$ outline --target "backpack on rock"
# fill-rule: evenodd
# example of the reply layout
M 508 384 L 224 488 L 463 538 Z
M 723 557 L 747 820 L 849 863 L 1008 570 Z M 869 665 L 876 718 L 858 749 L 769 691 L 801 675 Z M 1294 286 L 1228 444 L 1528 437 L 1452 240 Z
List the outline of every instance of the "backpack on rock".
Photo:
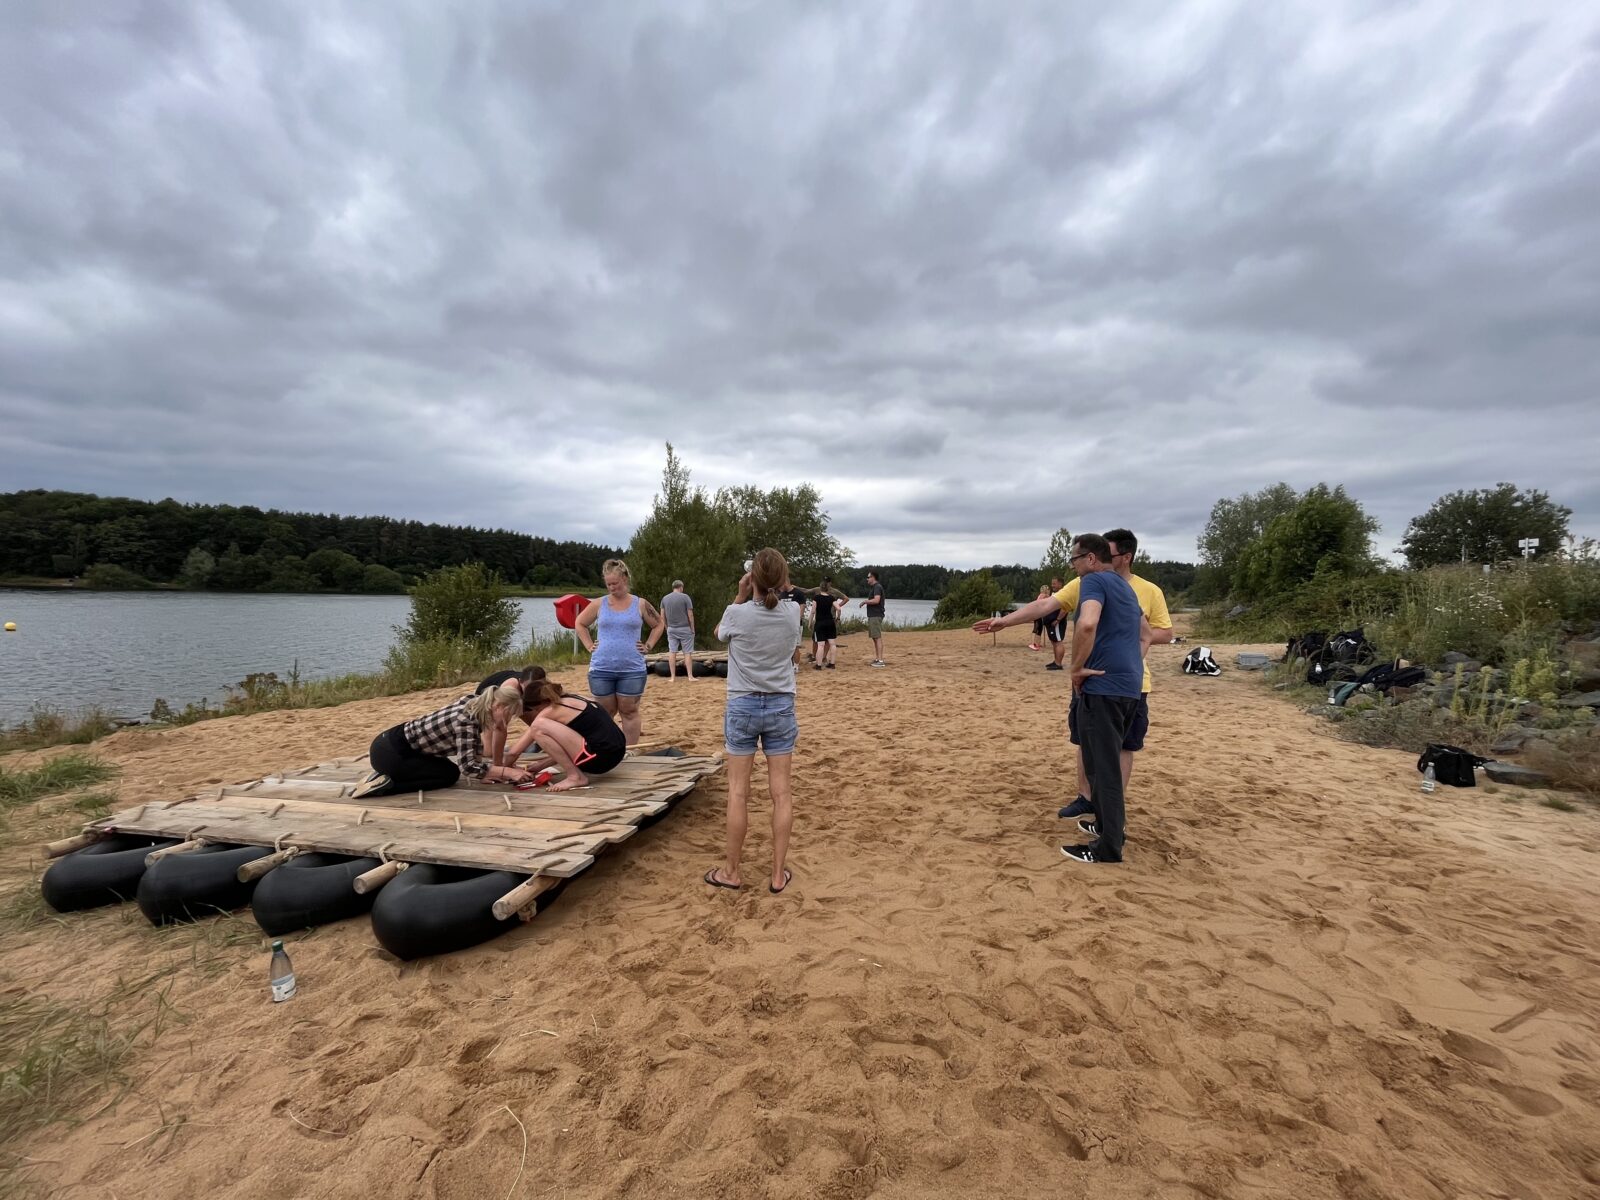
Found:
M 1195 646 L 1182 661 L 1182 672 L 1188 674 L 1215 676 L 1221 674 L 1221 669 L 1215 661 L 1208 646 Z

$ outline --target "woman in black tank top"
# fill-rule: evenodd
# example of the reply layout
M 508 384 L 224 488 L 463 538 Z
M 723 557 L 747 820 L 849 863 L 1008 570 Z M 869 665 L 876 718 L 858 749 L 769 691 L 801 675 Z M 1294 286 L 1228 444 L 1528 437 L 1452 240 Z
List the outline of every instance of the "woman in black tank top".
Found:
M 534 772 L 551 765 L 561 768 L 562 780 L 550 786 L 550 791 L 562 791 L 587 785 L 590 776 L 608 773 L 626 756 L 624 734 L 607 712 L 588 699 L 566 696 L 559 685 L 543 680 L 524 687 L 524 716 L 529 728 L 512 750 L 510 761 L 514 762 L 535 739 L 546 754 L 526 766 Z

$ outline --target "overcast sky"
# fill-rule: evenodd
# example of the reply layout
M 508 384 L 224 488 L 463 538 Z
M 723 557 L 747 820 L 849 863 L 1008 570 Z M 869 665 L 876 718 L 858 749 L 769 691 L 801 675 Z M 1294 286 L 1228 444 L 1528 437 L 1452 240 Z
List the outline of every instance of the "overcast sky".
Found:
M 865 562 L 1037 562 L 1052 530 L 1132 526 L 1155 556 L 1188 558 L 1213 501 L 1272 483 L 1342 483 L 1383 522 L 1382 551 L 1441 493 L 1509 480 L 1572 506 L 1574 533 L 1600 531 L 1600 9 L 1568 0 L 1266 3 L 603 3 L 116 3 L 10 0 L 0 50 L 0 490 L 35 487 L 469 523 L 626 546 L 657 489 L 669 439 L 700 484 L 817 485 L 839 536 Z

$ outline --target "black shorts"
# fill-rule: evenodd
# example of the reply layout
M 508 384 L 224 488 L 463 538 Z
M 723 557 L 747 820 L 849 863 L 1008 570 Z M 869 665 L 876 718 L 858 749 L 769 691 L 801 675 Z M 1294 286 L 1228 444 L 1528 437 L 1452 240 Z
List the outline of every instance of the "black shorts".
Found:
M 833 623 L 824 624 L 819 622 L 814 626 L 813 641 L 819 642 L 837 640 L 837 625 Z
M 1061 643 L 1066 639 L 1069 622 L 1067 616 L 1064 612 L 1060 617 L 1045 621 L 1045 632 L 1050 642 L 1054 644 Z
M 1142 750 L 1149 726 L 1148 693 L 1142 693 L 1133 719 L 1120 749 L 1135 752 Z M 1072 745 L 1079 745 L 1078 726 L 1078 697 L 1074 695 L 1068 714 L 1069 740 Z

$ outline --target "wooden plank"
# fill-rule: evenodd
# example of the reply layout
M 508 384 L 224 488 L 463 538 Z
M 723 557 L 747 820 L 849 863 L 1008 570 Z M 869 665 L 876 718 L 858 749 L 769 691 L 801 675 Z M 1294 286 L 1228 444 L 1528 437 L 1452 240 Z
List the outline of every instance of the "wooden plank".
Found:
M 418 807 L 412 801 L 409 806 L 380 810 L 375 804 L 367 806 L 369 820 L 378 815 L 400 817 L 409 822 L 453 831 L 457 820 L 466 828 L 518 829 L 550 837 L 568 837 L 578 828 L 584 827 L 600 841 L 609 844 L 621 842 L 637 832 L 636 824 L 613 822 L 596 825 L 591 820 L 564 810 L 559 818 L 535 816 L 524 812 L 507 812 L 501 804 L 499 812 L 456 812 L 428 806 Z M 244 789 L 224 788 L 221 800 L 202 800 L 185 811 L 193 813 L 219 803 L 234 809 L 271 816 L 276 809 L 283 809 L 274 819 L 293 822 L 302 813 L 333 815 L 345 820 L 356 820 L 363 805 L 359 802 L 330 803 L 306 799 L 293 799 L 280 803 L 273 797 L 261 797 Z
M 398 819 L 372 820 L 361 826 L 347 819 L 305 814 L 292 822 L 230 810 L 216 802 L 178 809 L 183 816 L 175 819 L 165 810 L 146 806 L 145 813 L 114 814 L 98 824 L 101 828 L 157 836 L 180 836 L 195 829 L 196 817 L 204 817 L 202 836 L 224 842 L 269 846 L 278 841 L 307 850 L 362 856 L 377 856 L 382 849 L 388 858 L 473 868 L 507 870 L 567 877 L 577 874 L 594 862 L 592 853 L 550 847 L 549 839 L 520 836 L 515 829 L 446 831 Z

